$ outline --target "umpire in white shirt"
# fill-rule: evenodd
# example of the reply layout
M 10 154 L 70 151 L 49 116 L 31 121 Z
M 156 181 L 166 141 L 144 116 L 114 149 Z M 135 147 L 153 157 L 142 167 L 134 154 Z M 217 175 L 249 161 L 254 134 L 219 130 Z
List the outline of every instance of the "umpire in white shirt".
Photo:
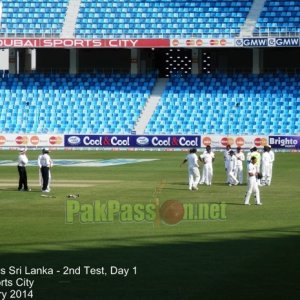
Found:
M 42 192 L 50 192 L 50 190 L 48 186 L 49 184 L 49 177 L 50 168 L 52 164 L 52 161 L 49 155 L 49 149 L 45 148 L 41 157 L 40 156 L 40 160 L 42 179 L 43 184 L 42 187 Z
M 18 190 L 21 191 L 30 191 L 29 187 L 28 189 L 27 176 L 26 166 L 28 163 L 28 159 L 26 155 L 26 149 L 24 148 L 23 147 L 20 151 L 18 158 L 18 165 L 17 165 L 19 176 L 19 181 Z

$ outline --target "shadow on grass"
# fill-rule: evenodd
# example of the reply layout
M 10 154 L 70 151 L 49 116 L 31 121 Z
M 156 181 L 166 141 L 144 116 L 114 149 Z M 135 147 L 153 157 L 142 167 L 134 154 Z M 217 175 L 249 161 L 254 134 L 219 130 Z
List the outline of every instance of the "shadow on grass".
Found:
M 188 182 L 184 182 L 180 181 L 182 182 L 168 182 L 168 184 L 175 185 L 188 186 Z
M 31 191 L 27 192 L 29 191 L 18 191 L 18 189 L 16 188 L 0 188 L 0 191 L 10 192 L 25 193 L 41 193 L 41 190 L 36 189 L 35 191 L 35 189 L 31 189 Z
M 225 186 L 223 187 L 229 186 L 228 183 L 222 182 L 214 182 L 213 181 L 212 186 Z M 175 185 L 188 186 L 188 183 L 184 182 L 168 182 L 168 184 Z M 243 184 L 236 185 L 239 187 L 244 187 L 242 186 L 246 187 L 247 185 L 247 183 L 243 183 Z M 199 186 L 207 186 L 206 184 L 202 184 Z
M 189 187 L 187 186 L 184 188 L 173 188 L 171 187 L 163 188 L 163 190 L 177 190 L 180 191 L 178 190 L 183 191 L 191 191 L 187 188 Z
M 224 182 L 214 182 L 213 185 L 216 186 L 222 186 L 227 187 L 225 186 L 229 187 L 229 184 Z M 241 184 L 243 185 L 237 185 L 237 187 L 240 186 L 246 186 L 246 184 Z M 235 187 L 234 184 L 233 187 Z
M 235 203 L 225 202 L 227 206 L 228 205 L 232 205 L 245 206 L 245 204 L 243 203 Z
M 43 251 L 34 253 L 12 254 L 0 254 L 1 268 L 8 270 L 9 266 L 37 267 L 50 267 L 61 271 L 60 274 L 37 276 L 18 276 L 35 279 L 34 287 L 35 299 L 41 300 L 118 299 L 229 299 L 299 299 L 300 295 L 299 282 L 299 265 L 300 257 L 299 253 L 300 237 L 295 235 L 288 235 L 291 231 L 287 230 L 286 236 L 274 238 L 249 238 L 233 240 L 207 242 L 187 242 L 163 244 L 141 244 L 137 246 L 112 246 L 108 248 L 101 248 L 101 241 L 93 240 L 99 243 L 99 248 L 85 249 L 81 248 L 61 251 Z M 90 266 L 96 268 L 104 267 L 108 275 L 84 275 L 84 266 Z M 110 266 L 116 266 L 120 268 L 129 268 L 129 273 L 127 277 L 120 275 L 110 275 Z M 79 268 L 82 274 L 76 275 L 62 275 L 65 266 Z M 1 279 L 8 279 L 13 277 L 3 274 Z M 137 275 L 133 274 L 135 265 L 137 269 Z M 128 240 L 124 236 L 123 243 Z

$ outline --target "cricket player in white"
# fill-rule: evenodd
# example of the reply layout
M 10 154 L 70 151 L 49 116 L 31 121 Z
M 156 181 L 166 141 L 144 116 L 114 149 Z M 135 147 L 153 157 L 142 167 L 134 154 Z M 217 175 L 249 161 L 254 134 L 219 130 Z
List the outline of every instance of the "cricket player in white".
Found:
M 272 178 L 273 168 L 273 164 L 275 160 L 275 154 L 270 145 L 268 145 L 271 162 L 270 160 L 270 168 L 269 181 L 269 185 L 271 185 Z
M 212 184 L 213 170 L 213 162 L 215 158 L 215 156 L 213 152 L 211 151 L 211 147 L 209 146 L 207 146 L 205 151 L 204 152 L 200 157 L 201 161 L 204 163 L 203 170 L 203 174 L 201 182 L 204 183 L 209 186 Z
M 227 176 L 226 183 L 230 183 L 229 172 L 228 173 L 230 162 L 230 154 L 229 154 L 231 150 L 231 146 L 229 144 L 226 147 L 225 151 L 224 149 L 224 160 L 226 176 Z
M 182 165 L 187 162 L 188 162 L 188 176 L 189 186 L 189 190 L 198 190 L 197 184 L 198 186 L 200 179 L 199 165 L 198 162 L 198 158 L 196 154 L 197 150 L 195 149 L 190 149 L 190 153 L 187 155 L 186 159 L 184 159 L 181 165 Z
M 256 179 L 257 174 L 258 174 L 256 165 L 257 159 L 255 156 L 252 156 L 247 168 L 248 170 L 248 182 L 247 191 L 244 202 L 245 205 L 250 205 L 250 198 L 252 193 L 254 192 L 256 197 L 256 204 L 258 205 L 262 205 L 262 204 L 260 200 L 260 193 L 258 183 Z
M 247 152 L 246 162 L 247 160 L 247 165 L 250 164 L 252 155 L 252 150 L 251 152 L 252 147 L 248 153 Z
M 271 157 L 269 152 L 269 148 L 268 146 L 264 146 L 264 151 L 262 155 L 262 159 L 261 172 L 262 174 L 261 185 L 270 185 L 270 171 Z
M 256 157 L 257 161 L 256 159 L 256 165 L 258 172 L 259 172 L 261 164 L 261 155 L 258 151 L 256 147 L 253 147 L 252 150 L 253 150 L 252 152 L 252 156 Z
M 249 164 L 251 160 L 251 159 L 253 156 L 256 157 L 256 164 L 255 164 L 257 169 L 257 173 L 261 172 L 260 171 L 261 163 L 261 156 L 256 147 L 255 146 L 251 148 L 250 149 L 250 153 L 249 157 L 247 156 L 247 161 L 248 159 L 250 156 Z M 258 183 L 260 186 L 260 179 L 257 178 Z
M 230 150 L 229 155 L 229 162 L 227 171 L 228 171 L 229 186 L 236 185 L 238 185 L 239 182 L 235 176 L 235 171 L 237 167 L 237 158 L 233 150 Z
M 238 180 L 240 185 L 241 184 L 243 183 L 243 164 L 245 160 L 245 156 L 241 149 L 241 147 L 237 147 L 236 158 L 237 156 L 237 166 L 235 170 L 235 176 Z

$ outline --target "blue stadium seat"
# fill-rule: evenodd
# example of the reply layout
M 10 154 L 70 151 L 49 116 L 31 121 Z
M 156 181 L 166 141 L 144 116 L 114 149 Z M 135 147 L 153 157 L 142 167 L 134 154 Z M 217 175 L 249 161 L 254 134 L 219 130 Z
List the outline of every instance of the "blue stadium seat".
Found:
M 27 132 L 44 133 L 48 132 L 59 133 L 81 133 L 81 129 L 85 133 L 102 133 L 99 128 L 101 123 L 110 133 L 131 132 L 150 94 L 155 82 L 155 75 L 136 76 L 126 75 L 122 76 L 116 75 L 89 75 L 83 74 L 74 76 L 66 75 L 26 74 L 22 75 L 12 75 L 2 80 L 0 87 L 0 94 L 4 96 L 0 101 L 0 123 L 0 131 L 9 133 L 20 132 Z M 24 111 L 25 104 L 28 100 L 30 104 L 28 111 Z M 7 94 L 6 85 L 14 86 Z M 128 90 L 129 96 L 124 95 L 124 85 Z M 109 127 L 107 117 L 111 117 L 111 123 Z M 82 88 L 74 90 L 74 86 Z M 99 86 L 105 86 L 105 90 Z M 51 110 L 48 109 L 51 102 Z M 34 91 L 37 87 L 39 92 Z M 103 110 L 104 102 L 106 106 Z
M 52 33 L 59 34 L 61 31 L 69 1 L 65 0 L 53 1 L 55 0 L 45 0 L 31 1 L 17 0 L 13 1 L 7 0 L 2 0 L 3 7 L 2 10 L 1 27 L 2 27 L 1 31 L 7 34 L 37 34 Z
M 130 133 L 139 117 L 155 83 L 156 75 L 145 75 L 141 76 L 93 74 L 69 75 L 23 74 L 25 75 L 11 75 L 2 79 L 0 83 L 0 131 L 4 133 L 18 133 L 23 132 L 34 133 Z M 276 74 L 272 75 L 190 75 L 185 78 L 174 77 L 170 79 L 159 103 L 146 129 L 146 133 L 156 134 L 163 133 L 205 134 L 209 133 L 224 134 L 298 134 L 300 130 L 300 102 L 299 75 Z M 28 100 L 30 106 L 25 105 Z M 256 110 L 252 109 L 255 103 Z
M 275 34 L 282 33 L 288 34 L 295 33 L 300 33 L 299 21 L 300 19 L 300 1 L 287 1 L 267 0 L 265 4 L 264 8 L 260 16 L 256 25 L 255 33 Z
M 94 1 L 82 0 L 77 22 L 76 27 L 76 37 L 89 37 L 96 36 L 100 34 L 109 37 L 124 33 L 125 28 L 128 35 L 135 35 L 157 37 L 165 35 L 171 37 L 182 36 L 183 32 L 188 35 L 195 34 L 202 37 L 227 37 L 232 34 L 238 34 L 241 26 L 245 21 L 247 15 L 252 4 L 252 1 L 245 0 L 229 1 L 217 0 L 187 1 L 182 4 L 182 1 L 177 0 L 167 1 L 143 1 L 133 0 L 129 1 L 117 0 L 112 1 L 110 6 L 106 0 Z M 97 32 L 93 30 L 93 27 L 97 28 Z M 119 9 L 111 9 L 111 7 L 115 8 Z
M 299 119 L 300 103 L 296 101 L 300 95 L 299 89 L 296 88 L 300 78 L 299 75 L 248 75 L 237 74 L 239 75 L 212 75 L 190 76 L 186 78 L 171 78 L 161 100 L 154 113 L 146 129 L 146 133 L 157 134 L 159 130 L 166 133 L 205 134 L 209 133 L 226 134 L 267 134 L 274 133 L 297 134 L 299 130 L 300 123 Z M 293 110 L 286 104 L 290 104 L 290 93 L 294 92 Z M 296 121 L 294 127 L 288 123 L 282 121 L 291 119 Z M 181 92 L 181 100 L 177 106 L 177 91 Z M 222 95 L 222 102 L 215 95 Z M 259 109 L 253 110 L 253 102 Z M 167 115 L 165 107 L 169 107 Z M 278 110 L 278 118 L 274 115 Z M 194 95 L 190 97 L 191 89 Z M 166 123 L 165 119 L 173 121 Z M 267 91 L 264 86 L 269 86 Z M 176 105 L 170 105 L 171 102 Z M 230 96 L 226 92 L 230 92 Z M 239 106 L 235 105 L 239 102 Z

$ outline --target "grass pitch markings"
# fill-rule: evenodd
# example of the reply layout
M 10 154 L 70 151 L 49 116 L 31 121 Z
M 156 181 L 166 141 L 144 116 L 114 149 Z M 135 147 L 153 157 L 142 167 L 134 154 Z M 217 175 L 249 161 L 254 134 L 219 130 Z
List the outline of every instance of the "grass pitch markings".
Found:
M 56 166 L 73 167 L 101 167 L 114 166 L 130 164 L 134 164 L 138 163 L 149 162 L 159 160 L 157 159 L 144 159 L 146 158 L 138 159 L 127 159 L 119 158 L 117 159 L 98 160 L 84 159 L 54 159 L 54 165 Z M 16 166 L 17 162 L 12 160 L 0 160 L 0 166 Z M 37 161 L 35 160 L 29 160 L 28 164 L 29 168 L 31 166 L 37 166 Z
M 114 183 L 119 183 L 122 181 L 120 180 L 52 180 L 51 184 L 55 187 L 90 187 L 103 184 Z M 8 187 L 17 186 L 17 180 L 1 179 L 0 182 L 0 187 Z M 28 180 L 28 185 L 34 187 L 40 186 L 40 184 L 36 181 L 32 181 Z

